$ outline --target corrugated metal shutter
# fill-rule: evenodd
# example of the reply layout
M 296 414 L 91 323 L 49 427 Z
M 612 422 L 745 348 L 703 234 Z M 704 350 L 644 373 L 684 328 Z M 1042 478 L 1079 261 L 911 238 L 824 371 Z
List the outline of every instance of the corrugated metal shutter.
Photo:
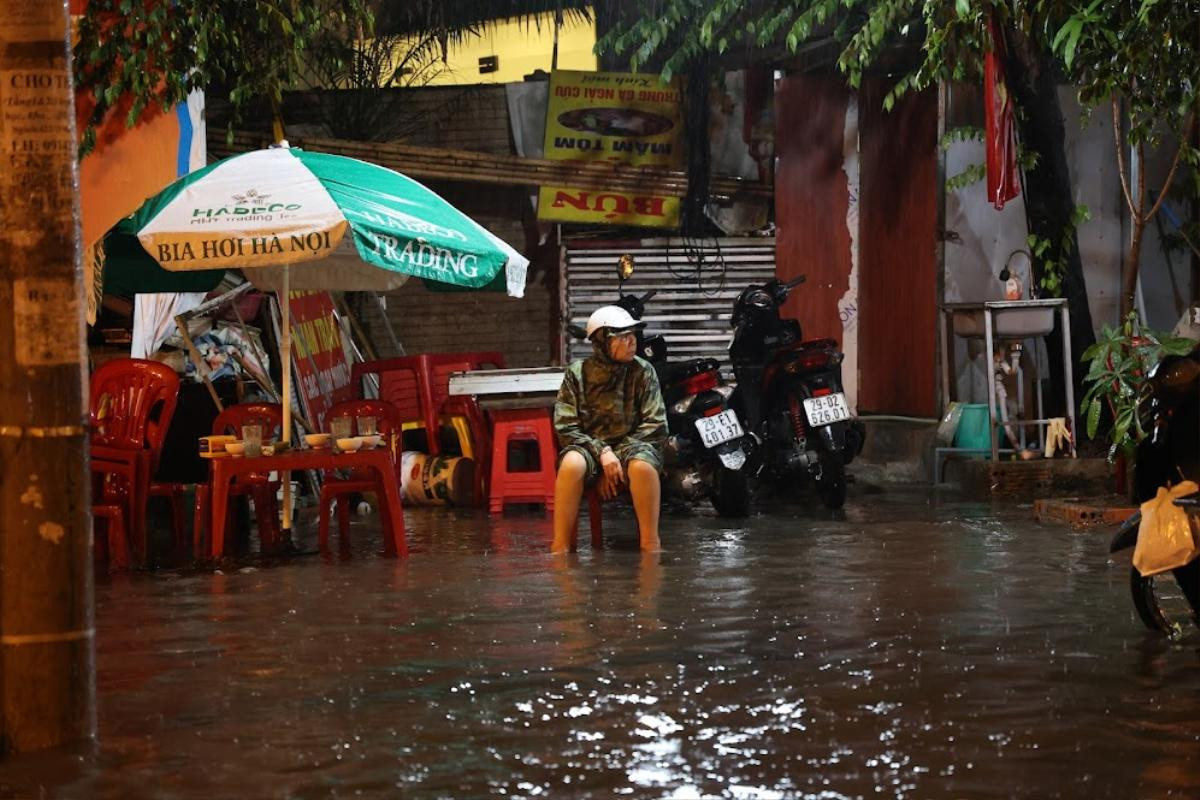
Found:
M 617 263 L 621 255 L 628 252 L 637 260 L 634 275 L 624 286 L 625 292 L 640 294 L 655 288 L 659 292 L 647 305 L 645 319 L 649 331 L 662 333 L 667 341 L 671 360 L 705 357 L 720 359 L 728 378 L 730 370 L 727 351 L 731 335 L 729 320 L 734 299 L 748 284 L 766 282 L 775 276 L 775 238 L 721 238 L 717 239 L 654 239 L 631 243 L 570 243 L 564 248 L 563 318 L 583 327 L 594 308 L 614 302 L 618 296 Z M 565 351 L 571 359 L 588 356 L 591 346 L 568 337 Z

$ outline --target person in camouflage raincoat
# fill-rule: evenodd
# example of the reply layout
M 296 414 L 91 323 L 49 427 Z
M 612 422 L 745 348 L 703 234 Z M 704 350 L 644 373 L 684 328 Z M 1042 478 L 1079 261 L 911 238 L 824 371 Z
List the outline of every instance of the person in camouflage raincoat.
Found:
M 637 516 L 642 550 L 659 550 L 658 522 L 661 491 L 662 450 L 667 436 L 666 410 L 654 367 L 636 355 L 636 328 L 643 325 L 618 306 L 607 306 L 597 310 L 589 320 L 587 332 L 593 346 L 593 356 L 569 364 L 554 407 L 554 424 L 561 449 L 556 481 L 553 552 L 574 549 L 577 538 L 578 507 L 585 484 L 598 480 L 598 489 L 605 499 L 615 496 L 623 485 L 628 484 Z

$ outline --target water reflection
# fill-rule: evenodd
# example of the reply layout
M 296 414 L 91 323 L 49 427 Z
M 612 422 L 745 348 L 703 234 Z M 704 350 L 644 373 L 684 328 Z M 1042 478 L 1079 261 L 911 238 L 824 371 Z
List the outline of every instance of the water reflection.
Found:
M 1108 559 L 1105 540 L 1032 524 L 1025 510 L 928 501 L 924 494 L 890 495 L 851 505 L 843 518 L 791 506 L 735 524 L 700 514 L 664 518 L 664 553 L 640 554 L 631 513 L 606 514 L 607 550 L 551 557 L 548 517 L 409 510 L 413 555 L 407 562 L 378 559 L 379 531 L 355 518 L 348 551 L 328 561 L 313 555 L 279 563 L 229 563 L 221 571 L 115 578 L 98 584 L 101 743 L 95 751 L 10 760 L 0 774 L 19 796 L 110 797 L 534 797 L 923 798 L 992 796 L 1189 797 L 1200 794 L 1200 636 L 1175 644 L 1142 635 L 1126 599 L 1127 561 Z M 297 543 L 312 550 L 314 532 L 305 530 Z

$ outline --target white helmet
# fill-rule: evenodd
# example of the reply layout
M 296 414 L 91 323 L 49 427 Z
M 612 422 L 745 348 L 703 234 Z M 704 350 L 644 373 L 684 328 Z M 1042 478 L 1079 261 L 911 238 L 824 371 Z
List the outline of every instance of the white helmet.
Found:
M 635 319 L 624 309 L 618 306 L 610 305 L 600 307 L 591 314 L 586 325 L 586 336 L 591 339 L 594 333 L 602 328 L 609 328 L 621 330 L 643 327 L 645 323 Z

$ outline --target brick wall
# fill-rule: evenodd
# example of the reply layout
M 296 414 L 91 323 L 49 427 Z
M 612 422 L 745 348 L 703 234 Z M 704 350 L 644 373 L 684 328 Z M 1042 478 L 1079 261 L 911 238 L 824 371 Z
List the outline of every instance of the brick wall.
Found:
M 370 129 L 347 134 L 333 126 L 346 123 L 346 119 L 331 119 L 343 108 L 354 108 L 353 103 L 326 92 L 293 92 L 286 96 L 284 113 L 289 131 L 383 141 L 394 141 L 413 145 L 498 154 L 511 154 L 513 150 L 504 84 L 381 90 L 368 95 L 372 108 Z

